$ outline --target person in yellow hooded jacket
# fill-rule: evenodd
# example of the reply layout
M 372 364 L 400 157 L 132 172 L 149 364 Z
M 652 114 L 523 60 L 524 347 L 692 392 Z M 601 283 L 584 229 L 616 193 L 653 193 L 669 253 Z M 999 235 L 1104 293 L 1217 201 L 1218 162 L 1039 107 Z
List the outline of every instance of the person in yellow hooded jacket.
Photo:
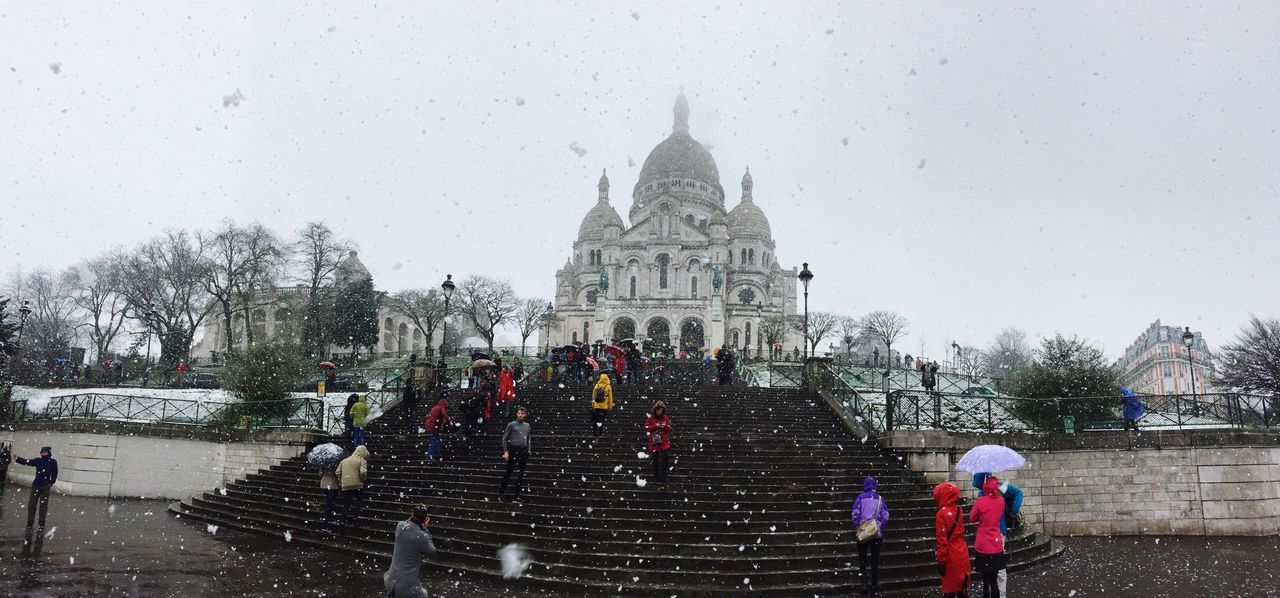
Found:
M 593 388 L 591 404 L 592 410 L 591 420 L 592 424 L 592 432 L 595 437 L 600 437 L 603 433 L 605 421 L 613 405 L 613 396 L 611 382 L 607 374 L 601 374 Z

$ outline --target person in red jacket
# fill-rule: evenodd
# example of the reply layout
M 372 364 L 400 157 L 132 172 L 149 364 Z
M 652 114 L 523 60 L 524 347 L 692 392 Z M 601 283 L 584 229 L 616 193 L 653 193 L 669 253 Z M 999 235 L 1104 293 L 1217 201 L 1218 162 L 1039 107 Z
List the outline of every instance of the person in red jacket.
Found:
M 935 517 L 935 557 L 939 571 L 942 577 L 941 587 L 944 598 L 966 598 L 971 572 L 968 547 L 966 542 L 962 511 L 958 504 L 960 489 L 952 483 L 943 483 L 936 486 L 933 492 L 933 498 L 938 508 Z
M 664 484 L 667 480 L 667 473 L 669 469 L 669 455 L 671 447 L 670 434 L 673 428 L 671 420 L 666 413 L 665 402 L 657 401 L 646 419 L 645 428 L 648 435 L 648 447 L 653 465 L 653 474 L 656 481 Z
M 501 410 L 504 417 L 509 418 L 513 415 L 511 407 L 515 404 L 516 392 L 514 374 L 510 366 L 504 366 L 498 375 L 497 399 L 502 406 Z
M 1000 598 L 1000 591 L 998 585 L 998 575 L 1000 570 L 1005 568 L 1005 558 L 1000 523 L 1005 511 L 1005 502 L 999 488 L 999 480 L 993 475 L 987 477 L 982 486 L 982 496 L 976 500 L 968 519 L 979 523 L 979 527 L 975 537 L 974 548 L 976 555 L 973 568 L 981 575 L 983 582 L 983 598 Z
M 432 461 L 439 455 L 441 448 L 441 434 L 451 421 L 447 413 L 448 404 L 447 399 L 441 398 L 429 412 L 424 422 L 425 431 L 429 434 L 429 444 L 427 452 L 427 458 Z

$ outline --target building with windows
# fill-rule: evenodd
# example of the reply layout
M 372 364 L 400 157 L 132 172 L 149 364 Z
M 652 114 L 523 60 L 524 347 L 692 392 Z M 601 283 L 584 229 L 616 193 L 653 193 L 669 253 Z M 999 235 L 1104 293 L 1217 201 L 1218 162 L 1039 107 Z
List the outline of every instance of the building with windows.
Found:
M 708 150 L 690 135 L 688 100 L 681 93 L 675 102 L 673 132 L 650 152 L 633 187 L 627 225 L 611 203 L 608 175 L 599 178 L 597 200 L 582 221 L 570 258 L 556 274 L 555 317 L 546 330 L 552 345 L 643 337 L 652 343 L 694 352 L 724 345 L 738 348 L 749 347 L 752 355 L 764 348 L 758 322 L 771 316 L 796 314 L 796 268 L 781 268 L 768 220 L 754 199 L 752 174 L 747 170 L 741 179 L 741 198 L 733 210 L 727 210 L 717 164 Z M 785 343 L 787 350 L 800 345 L 800 334 L 790 333 Z
M 222 316 L 220 307 L 212 304 L 191 351 L 192 358 L 201 361 L 218 361 L 226 351 L 228 335 L 234 350 L 243 350 L 248 344 L 247 329 L 255 341 L 270 340 L 285 340 L 296 343 L 301 341 L 302 318 L 307 304 L 308 286 L 300 284 L 294 287 L 282 287 L 271 289 L 257 296 L 253 305 L 246 309 L 242 306 L 236 306 L 230 330 Z M 379 343 L 372 348 L 373 353 L 385 356 L 427 355 L 440 345 L 442 330 L 434 330 L 433 339 L 427 339 L 411 318 L 384 305 L 378 309 Z M 367 280 L 373 277 L 358 257 L 356 251 L 351 251 L 338 265 L 334 272 L 334 282 L 338 287 L 356 280 Z M 350 348 L 333 345 L 327 349 L 326 355 L 345 354 Z
M 1195 393 L 1216 393 L 1212 357 L 1207 344 L 1199 332 L 1195 332 L 1190 349 L 1183 344 L 1184 329 L 1174 326 L 1164 326 L 1158 318 L 1126 349 L 1123 357 L 1118 360 L 1116 365 L 1121 374 L 1121 384 L 1135 393 L 1159 395 L 1168 394 L 1192 394 L 1192 371 L 1194 375 Z M 1190 364 L 1187 358 L 1190 351 Z

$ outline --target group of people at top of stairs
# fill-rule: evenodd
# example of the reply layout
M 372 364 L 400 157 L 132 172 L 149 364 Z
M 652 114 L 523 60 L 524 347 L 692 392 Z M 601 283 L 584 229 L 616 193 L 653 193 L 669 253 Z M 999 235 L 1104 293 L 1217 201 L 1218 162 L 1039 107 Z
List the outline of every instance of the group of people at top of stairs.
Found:
M 979 524 L 973 543 L 976 556 L 971 566 L 969 549 L 965 534 L 964 516 L 959 487 L 949 482 L 938 484 L 932 492 L 937 509 L 935 515 L 935 555 L 943 597 L 967 597 L 972 574 L 975 570 L 982 579 L 982 598 L 1007 596 L 1007 560 L 1006 541 L 1010 530 L 1019 526 L 1023 493 L 1020 488 L 989 473 L 978 473 L 973 476 L 973 486 L 978 489 L 978 496 L 968 516 L 968 521 Z M 879 596 L 879 561 L 885 526 L 889 519 L 889 510 L 884 499 L 877 491 L 877 482 L 872 476 L 863 481 L 863 492 L 854 500 L 851 511 L 852 520 L 857 529 L 859 571 L 862 594 L 866 596 Z

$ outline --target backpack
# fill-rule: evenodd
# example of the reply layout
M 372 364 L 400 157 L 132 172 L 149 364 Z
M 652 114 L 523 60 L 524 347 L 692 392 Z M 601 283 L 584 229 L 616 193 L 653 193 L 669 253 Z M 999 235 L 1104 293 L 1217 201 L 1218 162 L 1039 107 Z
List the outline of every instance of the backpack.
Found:
M 1022 520 L 1021 515 L 1013 510 L 1014 499 L 1013 492 L 1002 497 L 1004 500 L 1004 517 L 1008 531 L 1012 531 L 1022 526 Z M 1020 494 L 1022 490 L 1017 490 L 1016 493 Z

